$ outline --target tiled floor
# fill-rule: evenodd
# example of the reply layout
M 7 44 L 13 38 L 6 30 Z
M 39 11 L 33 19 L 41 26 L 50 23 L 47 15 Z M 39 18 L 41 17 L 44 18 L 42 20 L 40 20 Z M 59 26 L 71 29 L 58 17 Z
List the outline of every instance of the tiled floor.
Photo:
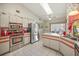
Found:
M 27 45 L 22 48 L 19 49 L 13 52 L 7 54 L 4 56 L 62 56 L 60 54 L 48 48 L 42 46 L 42 42 L 38 41 L 40 42 L 35 42 L 37 43 Z

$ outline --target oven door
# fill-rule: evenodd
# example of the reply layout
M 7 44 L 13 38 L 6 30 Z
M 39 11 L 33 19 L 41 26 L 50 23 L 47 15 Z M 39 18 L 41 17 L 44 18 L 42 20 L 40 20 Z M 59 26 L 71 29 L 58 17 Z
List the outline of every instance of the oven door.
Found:
M 23 38 L 21 37 L 16 38 L 18 37 L 14 38 L 12 38 L 12 45 L 15 44 L 16 44 L 23 41 Z

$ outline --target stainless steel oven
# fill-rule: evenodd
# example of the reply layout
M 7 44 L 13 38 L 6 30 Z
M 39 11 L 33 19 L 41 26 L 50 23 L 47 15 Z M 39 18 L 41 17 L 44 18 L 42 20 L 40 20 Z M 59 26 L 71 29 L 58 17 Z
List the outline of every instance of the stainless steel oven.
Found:
M 14 36 L 11 36 L 10 39 L 10 51 L 13 51 L 17 49 L 22 47 L 24 44 L 23 39 L 23 35 L 18 35 Z
M 17 49 L 23 46 L 23 32 L 22 31 L 23 27 L 22 23 L 11 23 L 10 21 L 9 26 L 10 38 L 10 51 L 16 50 Z
M 23 36 L 21 35 L 19 36 L 15 36 L 11 37 L 11 42 L 12 44 L 10 45 L 13 45 L 23 41 Z

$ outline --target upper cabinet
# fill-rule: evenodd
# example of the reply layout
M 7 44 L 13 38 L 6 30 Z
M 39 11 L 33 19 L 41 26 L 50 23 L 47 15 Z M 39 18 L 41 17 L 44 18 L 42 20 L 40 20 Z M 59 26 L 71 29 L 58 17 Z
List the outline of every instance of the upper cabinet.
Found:
M 24 27 L 28 27 L 28 20 L 29 19 L 25 18 L 22 20 L 23 26 Z
M 9 23 L 9 15 L 6 13 L 5 12 L 1 12 L 0 15 L 0 26 L 3 27 L 8 27 Z
M 16 15 L 10 15 L 10 21 L 8 22 L 20 23 L 22 23 L 22 19 L 24 19 L 20 16 Z

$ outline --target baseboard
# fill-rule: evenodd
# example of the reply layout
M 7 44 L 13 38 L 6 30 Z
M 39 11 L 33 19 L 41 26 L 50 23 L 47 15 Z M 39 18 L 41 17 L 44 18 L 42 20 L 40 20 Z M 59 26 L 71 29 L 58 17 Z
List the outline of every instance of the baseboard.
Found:
M 32 44 L 38 42 L 40 40 L 38 40 L 34 42 L 29 42 Z
M 59 53 L 63 56 L 65 55 L 61 52 L 57 50 L 52 48 L 45 45 L 42 45 L 45 47 L 55 51 Z
M 11 52 L 9 51 L 6 52 L 2 54 L 0 54 L 0 56 L 6 56 L 4 55 Z

